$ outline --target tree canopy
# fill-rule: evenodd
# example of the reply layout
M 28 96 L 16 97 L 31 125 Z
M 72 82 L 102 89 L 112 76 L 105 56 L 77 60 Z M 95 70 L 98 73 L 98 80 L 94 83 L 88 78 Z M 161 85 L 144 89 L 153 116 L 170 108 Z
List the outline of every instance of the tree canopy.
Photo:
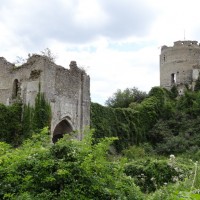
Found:
M 139 88 L 134 87 L 132 88 L 127 88 L 124 90 L 118 89 L 113 95 L 113 96 L 108 98 L 105 103 L 107 106 L 115 108 L 128 108 L 130 104 L 130 103 L 135 102 L 139 103 L 147 97 L 147 96 L 146 92 L 144 92 L 137 89 Z

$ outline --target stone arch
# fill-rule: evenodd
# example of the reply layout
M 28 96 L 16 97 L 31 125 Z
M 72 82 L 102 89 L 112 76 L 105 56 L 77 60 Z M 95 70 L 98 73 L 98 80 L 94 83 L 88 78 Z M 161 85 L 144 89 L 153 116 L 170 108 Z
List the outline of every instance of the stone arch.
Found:
M 19 83 L 18 79 L 15 79 L 13 83 L 12 97 L 13 99 L 17 98 L 19 90 Z
M 52 139 L 53 143 L 56 143 L 59 139 L 63 137 L 64 134 L 68 134 L 72 132 L 73 130 L 72 126 L 71 125 L 68 120 L 64 119 L 65 120 L 60 121 L 56 126 L 53 132 L 53 137 Z

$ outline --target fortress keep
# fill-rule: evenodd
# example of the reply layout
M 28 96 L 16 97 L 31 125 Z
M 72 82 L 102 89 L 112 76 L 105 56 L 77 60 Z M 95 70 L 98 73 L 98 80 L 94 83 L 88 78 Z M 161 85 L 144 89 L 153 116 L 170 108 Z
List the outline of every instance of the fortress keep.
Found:
M 184 92 L 184 88 L 187 86 L 194 89 L 195 81 L 198 79 L 200 70 L 200 44 L 196 41 L 187 41 L 183 40 L 185 41 L 176 41 L 172 47 L 162 46 L 161 50 L 160 59 L 160 86 L 169 89 L 175 84 L 178 88 L 179 94 L 182 94 Z
M 35 98 L 39 90 L 39 84 L 41 88 L 40 90 L 44 93 L 46 100 L 50 103 L 52 112 L 51 129 L 53 143 L 64 134 L 77 130 L 78 132 L 78 139 L 82 139 L 82 134 L 84 127 L 89 125 L 90 121 L 90 78 L 85 72 L 85 71 L 78 68 L 75 61 L 70 62 L 70 68 L 66 69 L 52 62 L 48 57 L 39 55 L 34 55 L 28 58 L 26 63 L 19 67 L 17 67 L 13 64 L 9 62 L 4 58 L 0 56 L 0 103 L 8 105 L 13 103 L 16 99 L 20 99 L 23 104 L 27 104 L 34 105 Z

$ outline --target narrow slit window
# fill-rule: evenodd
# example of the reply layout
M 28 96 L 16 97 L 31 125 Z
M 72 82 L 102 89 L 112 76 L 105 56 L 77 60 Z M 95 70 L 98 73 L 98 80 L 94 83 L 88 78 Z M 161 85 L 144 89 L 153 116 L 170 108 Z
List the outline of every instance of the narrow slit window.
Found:
M 177 74 L 173 73 L 171 75 L 171 84 L 175 84 L 176 82 L 176 75 Z
M 13 96 L 12 94 L 13 98 L 16 98 L 18 95 L 19 87 L 19 83 L 17 79 L 15 79 L 13 83 Z

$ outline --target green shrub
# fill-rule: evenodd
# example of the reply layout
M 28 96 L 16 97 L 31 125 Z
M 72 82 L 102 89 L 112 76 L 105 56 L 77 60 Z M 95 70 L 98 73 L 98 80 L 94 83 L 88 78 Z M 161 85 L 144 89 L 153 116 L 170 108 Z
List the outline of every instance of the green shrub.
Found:
M 140 146 L 134 146 L 136 145 L 129 147 L 128 149 L 124 149 L 122 152 L 122 155 L 131 160 L 132 159 L 136 159 L 141 158 L 146 156 L 144 148 L 143 148 Z
M 21 142 L 23 137 L 22 134 L 22 126 L 21 122 L 22 110 L 22 105 L 19 103 L 17 103 L 10 106 L 6 106 L 2 104 L 0 104 L 0 141 L 6 142 L 11 144 L 14 146 L 18 146 Z
M 170 92 L 162 88 L 158 87 L 154 87 L 149 93 L 149 96 L 145 98 L 142 102 L 132 102 L 129 108 L 115 108 L 105 107 L 95 103 L 91 103 L 91 127 L 95 129 L 95 138 L 100 138 L 112 136 L 120 138 L 114 144 L 118 152 L 131 146 L 140 144 L 148 141 L 149 139 L 149 132 L 160 119 L 167 119 L 171 118 L 174 114 L 174 100 L 172 100 Z
M 125 173 L 135 179 L 137 185 L 139 185 L 142 191 L 148 193 L 148 192 L 152 192 L 156 190 L 161 187 L 170 183 L 175 183 L 175 182 L 184 180 L 184 178 L 188 176 L 189 172 L 189 168 L 187 166 L 181 165 L 177 162 L 176 161 L 175 157 L 172 155 L 169 160 L 168 160 L 146 159 L 133 161 L 127 164 L 125 168 Z
M 4 149 L 5 153 L 0 156 L 0 199 L 36 199 L 42 200 L 49 199 L 55 200 L 64 199 L 109 199 L 143 200 L 143 196 L 139 189 L 134 183 L 133 179 L 125 175 L 123 171 L 124 162 L 122 161 L 111 162 L 108 158 L 108 150 L 110 145 L 116 138 L 104 138 L 99 143 L 93 144 L 92 131 L 88 131 L 85 135 L 83 141 L 79 141 L 71 139 L 66 135 L 55 144 L 54 145 L 49 143 L 49 136 L 47 128 L 38 134 L 34 134 L 31 139 L 26 140 L 21 147 L 11 150 L 5 146 Z
M 194 166 L 193 172 L 189 177 L 184 179 L 185 180 L 181 182 L 179 181 L 174 184 L 169 184 L 166 186 L 161 187 L 160 189 L 149 195 L 147 197 L 148 200 L 158 200 L 162 199 L 169 200 L 184 200 L 188 199 L 195 200 L 200 200 L 199 181 L 197 185 L 196 182 L 197 184 L 196 180 L 199 179 L 200 175 L 197 162 L 196 164 L 195 162 L 195 168 Z

